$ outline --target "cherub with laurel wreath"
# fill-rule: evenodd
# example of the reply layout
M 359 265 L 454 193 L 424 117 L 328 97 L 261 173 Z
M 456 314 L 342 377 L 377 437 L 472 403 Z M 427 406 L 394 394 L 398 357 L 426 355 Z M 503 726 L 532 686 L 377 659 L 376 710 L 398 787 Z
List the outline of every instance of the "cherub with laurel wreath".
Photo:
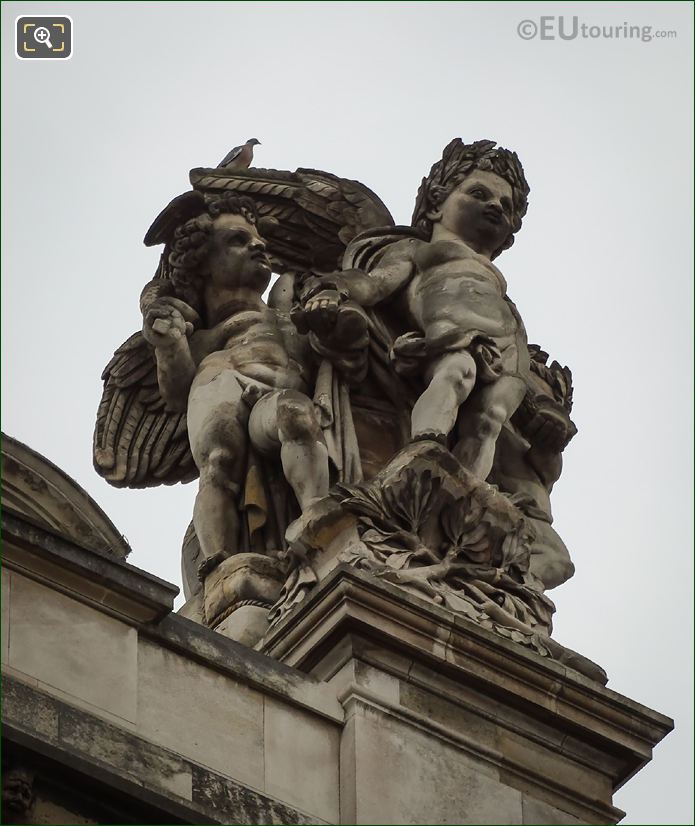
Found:
M 524 323 L 507 295 L 506 281 L 492 260 L 512 244 L 527 208 L 528 185 L 516 154 L 485 140 L 466 145 L 458 138 L 451 142 L 420 187 L 413 217 L 413 227 L 364 233 L 347 248 L 343 272 L 320 279 L 303 295 L 303 324 L 320 336 L 321 330 L 329 329 L 353 301 L 366 308 L 379 308 L 380 316 L 398 320 L 396 327 L 407 331 L 396 336 L 390 349 L 391 363 L 397 374 L 422 378 L 425 386 L 414 404 L 411 419 L 412 440 L 433 439 L 446 444 L 455 426 L 459 438 L 454 451 L 465 467 L 484 480 L 491 470 L 498 433 L 524 399 L 529 360 Z

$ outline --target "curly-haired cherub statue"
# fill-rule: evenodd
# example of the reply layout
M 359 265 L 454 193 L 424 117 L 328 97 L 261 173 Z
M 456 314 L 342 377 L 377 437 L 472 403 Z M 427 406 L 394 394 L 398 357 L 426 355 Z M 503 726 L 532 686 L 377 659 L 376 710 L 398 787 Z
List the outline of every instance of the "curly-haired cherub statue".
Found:
M 155 350 L 158 389 L 168 410 L 186 412 L 190 447 L 200 478 L 193 519 L 202 551 L 201 578 L 237 548 L 239 528 L 237 510 L 243 484 L 248 442 L 262 455 L 279 455 L 283 472 L 302 510 L 328 493 L 328 453 L 312 401 L 307 394 L 313 390 L 301 341 L 291 322 L 266 305 L 262 297 L 271 277 L 270 263 L 256 225 L 256 209 L 251 199 L 226 196 L 208 203 L 204 213 L 183 223 L 176 231 L 170 258 L 172 283 L 175 295 L 142 302 L 144 314 L 143 336 Z
M 392 366 L 401 374 L 419 374 L 427 384 L 412 409 L 411 432 L 412 440 L 433 439 L 446 443 L 458 420 L 459 440 L 454 450 L 466 468 L 484 480 L 492 467 L 496 440 L 501 428 L 518 407 L 526 391 L 524 376 L 528 373 L 529 361 L 525 329 L 513 303 L 507 298 L 505 278 L 491 261 L 512 244 L 526 210 L 529 190 L 517 155 L 486 140 L 467 145 L 457 138 L 451 142 L 420 187 L 413 217 L 414 231 L 373 254 L 367 271 L 351 269 L 325 279 L 322 290 L 314 290 L 304 301 L 305 324 L 318 332 L 327 328 L 326 319 L 353 310 L 355 302 L 363 307 L 391 307 L 391 318 L 398 318 L 408 332 L 397 337 L 391 349 Z

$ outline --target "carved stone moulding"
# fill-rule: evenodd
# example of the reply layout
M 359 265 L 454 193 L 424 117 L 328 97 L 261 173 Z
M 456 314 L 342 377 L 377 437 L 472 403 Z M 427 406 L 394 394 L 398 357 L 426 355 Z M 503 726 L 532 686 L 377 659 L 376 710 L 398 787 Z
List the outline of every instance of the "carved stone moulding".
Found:
M 3 470 L 2 503 L 3 509 L 14 513 L 42 527 L 66 537 L 81 545 L 120 559 L 125 560 L 131 550 L 126 540 L 120 533 L 106 514 L 84 489 L 61 469 L 44 456 L 11 436 L 2 433 L 2 464 Z
M 405 741 L 434 742 L 461 768 L 475 766 L 478 779 L 493 778 L 496 803 L 521 792 L 529 819 L 500 822 L 560 823 L 617 823 L 625 814 L 612 805 L 612 793 L 651 760 L 653 747 L 673 728 L 673 721 L 605 687 L 553 658 L 543 657 L 468 618 L 342 562 L 289 615 L 272 626 L 259 648 L 262 652 L 334 686 L 350 720 L 357 726 L 353 746 L 358 763 L 377 750 L 384 761 L 396 760 Z M 387 771 L 375 792 L 371 778 L 358 774 L 354 794 L 355 811 L 378 811 L 391 804 L 390 822 L 406 822 L 399 802 L 405 790 L 389 795 L 394 780 Z M 457 788 L 455 805 L 462 822 L 499 822 L 467 818 L 479 790 L 475 782 Z M 436 796 L 428 802 L 436 819 L 447 806 Z M 350 822 L 380 822 L 364 817 Z M 411 795 L 413 806 L 417 805 L 418 790 Z M 412 783 L 423 783 L 418 774 Z

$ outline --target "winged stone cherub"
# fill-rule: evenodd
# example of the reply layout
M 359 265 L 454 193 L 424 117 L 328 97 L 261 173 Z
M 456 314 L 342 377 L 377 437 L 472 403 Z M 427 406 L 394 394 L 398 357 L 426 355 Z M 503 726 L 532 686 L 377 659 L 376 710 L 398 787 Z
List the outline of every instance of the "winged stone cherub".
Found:
M 255 449 L 265 455 L 279 454 L 283 472 L 302 510 L 328 493 L 328 454 L 311 396 L 311 377 L 299 338 L 290 322 L 268 307 L 261 298 L 271 278 L 271 265 L 256 226 L 257 216 L 252 200 L 225 195 L 207 204 L 204 213 L 177 228 L 171 256 L 173 296 L 160 296 L 144 307 L 143 338 L 154 348 L 158 388 L 168 410 L 186 414 L 191 453 L 201 476 L 193 518 L 203 557 L 198 574 L 202 578 L 238 547 L 237 503 L 245 476 L 245 456 L 248 439 Z M 197 318 L 204 319 L 202 329 L 195 330 Z
M 348 240 L 373 223 L 393 223 L 386 208 L 366 187 L 314 169 L 289 173 L 253 169 L 231 173 L 226 169 L 193 170 L 191 180 L 198 187 L 176 198 L 156 219 L 145 238 L 146 245 L 165 244 L 158 272 L 140 295 L 144 326 L 119 348 L 103 372 L 104 389 L 94 436 L 94 461 L 97 471 L 115 486 L 142 487 L 201 479 L 194 509 L 194 550 L 186 555 L 190 531 L 184 544 L 184 588 L 187 598 L 201 588 L 199 583 L 221 560 L 238 551 L 276 553 L 286 546 L 284 532 L 301 511 L 328 492 L 329 474 L 346 481 L 359 478 L 359 463 L 346 394 L 336 401 L 337 428 L 331 410 L 315 405 L 312 396 L 332 381 L 330 371 L 320 370 L 306 336 L 299 335 L 289 316 L 295 271 L 337 267 Z M 273 269 L 281 274 L 266 304 L 262 298 Z M 246 197 L 243 191 L 262 192 L 266 200 Z M 258 230 L 273 232 L 268 246 Z M 258 218 L 257 203 L 265 214 Z

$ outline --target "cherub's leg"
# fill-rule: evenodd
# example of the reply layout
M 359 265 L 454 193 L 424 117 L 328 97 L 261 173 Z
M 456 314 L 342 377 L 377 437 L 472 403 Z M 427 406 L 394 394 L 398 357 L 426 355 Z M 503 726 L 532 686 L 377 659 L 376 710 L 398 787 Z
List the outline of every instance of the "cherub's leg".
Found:
M 522 379 L 512 376 L 503 376 L 492 383 L 481 386 L 469 400 L 467 407 L 462 412 L 460 427 L 461 440 L 456 446 L 454 452 L 464 466 L 479 479 L 486 479 L 492 467 L 496 441 L 502 427 L 519 405 L 526 391 L 526 385 Z
M 220 373 L 215 380 L 194 386 L 189 400 L 188 419 L 189 435 L 193 456 L 200 473 L 199 488 L 194 507 L 193 520 L 203 556 L 198 575 L 202 578 L 221 561 L 237 551 L 239 542 L 239 500 L 246 459 L 248 407 L 241 399 L 242 389 L 232 373 Z
M 286 390 L 265 396 L 254 406 L 249 423 L 249 430 L 253 444 L 260 452 L 269 453 L 279 451 L 285 477 L 294 492 L 302 511 L 306 510 L 313 502 L 327 495 L 329 483 L 328 453 L 313 403 L 305 394 L 292 390 Z
M 429 436 L 436 438 L 443 438 L 447 436 L 455 424 L 460 407 L 470 394 L 474 386 L 476 377 L 476 366 L 473 358 L 466 350 L 447 354 L 433 363 L 427 373 L 429 384 L 414 406 L 411 421 L 411 433 L 413 439 Z

